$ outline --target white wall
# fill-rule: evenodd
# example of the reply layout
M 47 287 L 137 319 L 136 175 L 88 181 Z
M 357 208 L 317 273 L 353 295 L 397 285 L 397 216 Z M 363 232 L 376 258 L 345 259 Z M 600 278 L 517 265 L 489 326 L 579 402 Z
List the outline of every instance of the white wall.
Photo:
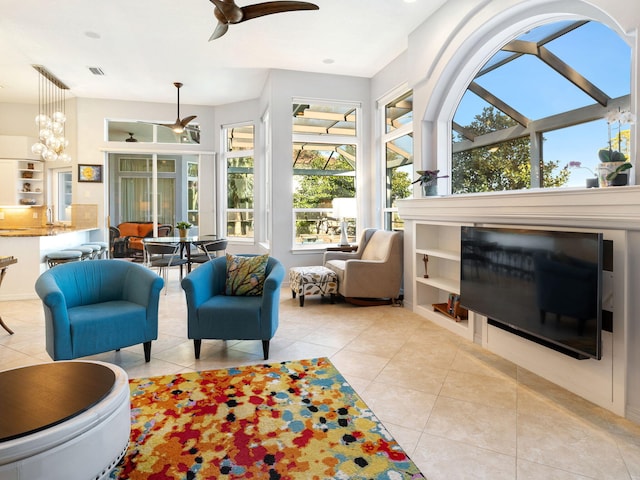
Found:
M 637 112 L 639 87 L 637 76 L 639 61 L 637 30 L 640 25 L 640 8 L 634 3 L 617 0 L 592 0 L 588 3 L 580 0 L 448 0 L 437 12 L 410 35 L 406 63 L 406 74 L 414 93 L 414 169 L 438 168 L 442 171 L 448 171 L 450 155 L 450 122 L 458 102 L 475 73 L 502 44 L 534 26 L 556 20 L 585 18 L 597 20 L 613 29 L 633 48 L 633 66 L 631 96 L 632 110 Z M 626 338 L 627 351 L 626 366 L 626 415 L 640 422 L 640 378 L 636 373 L 640 367 L 640 355 L 636 351 L 640 345 L 640 329 L 636 323 L 640 315 L 640 302 L 635 294 L 623 301 L 627 310 L 628 328 Z M 640 251 L 636 246 L 640 240 L 640 233 L 636 227 L 630 227 L 632 231 L 628 233 L 629 259 L 623 291 L 636 292 L 640 290 Z M 389 72 L 378 73 L 373 83 L 378 93 L 392 87 Z M 633 157 L 636 184 L 640 183 L 637 147 Z M 512 204 L 517 192 L 505 195 L 504 202 Z M 638 146 L 638 128 L 633 128 L 634 144 Z M 467 199 L 471 207 L 475 201 L 472 195 Z M 410 240 L 412 232 L 405 232 L 405 238 Z M 410 285 L 411 278 L 405 277 L 405 285 Z M 612 206 L 612 214 L 617 208 Z
M 4 103 L 0 105 L 0 135 L 23 136 L 38 137 L 38 130 L 35 124 L 35 119 L 38 114 L 38 106 L 33 104 L 16 104 Z

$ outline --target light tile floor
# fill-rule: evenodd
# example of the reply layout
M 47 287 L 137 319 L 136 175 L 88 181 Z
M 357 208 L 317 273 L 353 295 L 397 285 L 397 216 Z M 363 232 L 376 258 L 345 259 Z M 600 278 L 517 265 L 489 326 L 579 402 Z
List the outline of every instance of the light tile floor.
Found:
M 429 480 L 450 479 L 509 479 L 528 480 L 551 479 L 640 479 L 640 426 L 610 413 L 471 343 L 452 334 L 404 308 L 388 306 L 358 307 L 343 303 L 333 305 L 319 297 L 308 297 L 302 309 L 285 286 L 281 296 L 280 328 L 271 343 L 270 362 L 328 356 L 399 442 Z M 133 377 L 148 376 L 218 368 L 263 362 L 260 342 L 203 341 L 201 360 L 194 360 L 193 343 L 186 338 L 186 310 L 184 297 L 176 277 L 170 278 L 167 293 L 160 296 L 160 337 L 153 343 L 151 363 L 145 363 L 141 345 L 88 358 L 119 364 Z M 11 336 L 0 330 L 0 368 L 5 369 L 51 360 L 45 351 L 42 307 L 38 300 L 0 302 L 0 314 L 16 333 Z

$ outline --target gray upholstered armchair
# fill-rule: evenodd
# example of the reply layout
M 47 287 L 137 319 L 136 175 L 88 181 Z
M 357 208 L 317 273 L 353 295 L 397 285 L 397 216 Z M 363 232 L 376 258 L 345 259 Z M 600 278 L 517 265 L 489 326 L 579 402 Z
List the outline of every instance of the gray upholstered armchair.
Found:
M 403 265 L 403 239 L 402 232 L 368 229 L 363 232 L 357 252 L 339 252 L 329 251 L 324 254 L 324 266 L 335 272 L 338 278 L 338 291 L 343 297 L 356 303 L 372 303 L 355 301 L 355 299 L 382 299 L 389 303 L 397 301 L 400 297 L 402 287 Z

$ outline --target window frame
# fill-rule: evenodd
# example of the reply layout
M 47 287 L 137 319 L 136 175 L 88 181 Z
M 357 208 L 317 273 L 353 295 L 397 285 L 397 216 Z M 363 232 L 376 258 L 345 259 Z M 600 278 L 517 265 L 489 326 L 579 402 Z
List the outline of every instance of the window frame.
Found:
M 355 149 L 354 187 L 357 213 L 355 220 L 355 230 L 354 235 L 348 235 L 357 241 L 361 211 L 358 193 L 360 189 L 358 180 L 362 155 L 361 141 L 362 135 L 362 104 L 356 101 L 322 100 L 304 98 L 294 98 L 290 105 L 305 104 L 316 106 L 342 106 L 352 108 L 355 113 L 355 135 L 300 133 L 295 133 L 292 124 L 291 152 L 295 151 L 293 146 L 298 143 L 308 143 L 316 145 L 352 145 Z M 296 225 L 297 215 L 302 212 L 331 214 L 332 208 L 317 208 L 292 208 L 291 225 L 291 251 L 306 251 L 321 250 L 338 245 L 339 239 L 331 243 L 296 243 L 297 229 Z M 296 176 L 291 162 L 291 180 Z M 292 183 L 292 198 L 294 192 Z
M 388 132 L 386 128 L 387 114 L 387 107 L 393 102 L 408 95 L 414 96 L 414 91 L 405 84 L 404 84 L 378 100 L 377 104 L 378 110 L 378 126 L 380 132 L 379 153 L 379 185 L 381 194 L 379 203 L 380 207 L 380 224 L 386 230 L 393 230 L 393 223 L 392 219 L 394 214 L 397 215 L 398 208 L 386 205 L 390 187 L 388 188 L 386 180 L 387 174 L 387 144 L 404 136 L 411 135 L 413 140 L 411 172 L 415 169 L 415 146 L 414 127 L 414 118 L 412 113 L 412 120 Z M 414 198 L 413 193 L 413 189 L 411 187 L 408 199 Z M 414 111 L 412 101 L 412 112 Z
M 229 242 L 241 244 L 252 244 L 256 242 L 256 226 L 257 222 L 256 213 L 256 203 L 257 199 L 256 190 L 256 156 L 255 158 L 256 124 L 254 121 L 241 122 L 221 125 L 221 160 L 220 164 L 222 181 L 220 187 L 220 207 L 219 226 L 218 231 L 223 232 L 225 237 Z M 228 208 L 228 177 L 229 173 L 228 164 L 230 159 L 245 157 L 250 157 L 253 161 L 253 165 L 251 174 L 253 175 L 252 200 L 252 208 Z M 240 150 L 230 150 L 228 139 L 228 131 L 235 128 L 248 127 L 249 125 L 253 130 L 253 149 Z M 230 235 L 228 229 L 228 213 L 234 213 L 247 214 L 251 219 L 253 226 L 251 236 L 240 236 Z
M 160 124 L 164 122 L 155 122 L 143 120 L 135 120 L 111 118 L 105 119 L 105 141 L 115 143 L 135 144 L 144 145 L 171 145 L 196 146 L 200 145 L 201 133 L 200 124 L 196 122 L 189 122 L 189 128 L 185 132 L 178 134 L 174 132 L 169 128 Z M 118 134 L 111 135 L 111 126 L 116 127 Z M 167 138 L 171 138 L 172 135 L 174 141 L 161 141 L 159 137 Z M 123 129 L 127 131 L 131 138 L 122 133 Z M 132 140 L 132 139 L 137 135 L 138 139 Z M 159 130 L 165 129 L 169 131 Z

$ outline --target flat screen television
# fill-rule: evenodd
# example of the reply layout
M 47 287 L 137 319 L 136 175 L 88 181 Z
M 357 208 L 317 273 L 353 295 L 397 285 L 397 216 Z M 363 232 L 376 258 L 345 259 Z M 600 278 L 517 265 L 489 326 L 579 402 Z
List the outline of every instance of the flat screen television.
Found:
M 460 302 L 464 307 L 487 317 L 490 324 L 579 359 L 601 358 L 603 237 L 601 233 L 482 227 L 461 227 L 461 271 Z

